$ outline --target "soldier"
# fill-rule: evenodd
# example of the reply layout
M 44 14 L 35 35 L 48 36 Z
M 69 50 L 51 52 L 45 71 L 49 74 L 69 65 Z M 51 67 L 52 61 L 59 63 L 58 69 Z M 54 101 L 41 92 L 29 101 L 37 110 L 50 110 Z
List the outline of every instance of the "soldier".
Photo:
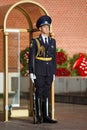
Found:
M 36 100 L 37 118 L 37 123 L 42 123 L 42 121 L 48 123 L 56 123 L 57 121 L 50 118 L 49 115 L 49 94 L 50 92 L 53 79 L 55 77 L 56 67 L 56 43 L 55 39 L 51 38 L 50 35 L 50 25 L 52 21 L 50 17 L 46 15 L 44 15 L 39 18 L 36 23 L 36 27 L 40 30 L 41 34 L 40 33 L 39 37 L 32 39 L 31 41 L 29 53 L 29 68 L 30 78 L 34 84 L 35 81 L 36 91 Z M 42 109 L 42 103 L 43 105 L 43 110 Z M 42 110 L 43 112 L 42 114 Z M 42 102 L 43 100 L 43 103 Z

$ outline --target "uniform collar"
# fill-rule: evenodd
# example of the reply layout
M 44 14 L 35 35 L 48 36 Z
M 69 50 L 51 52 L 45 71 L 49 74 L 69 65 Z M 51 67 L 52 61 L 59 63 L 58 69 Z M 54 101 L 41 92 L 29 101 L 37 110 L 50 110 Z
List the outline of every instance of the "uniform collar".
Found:
M 39 35 L 39 40 L 43 42 L 40 43 L 44 44 L 43 37 L 42 39 L 42 34 Z M 48 36 L 48 42 L 51 43 L 51 37 Z
M 48 41 L 48 36 L 44 36 L 42 33 L 41 36 L 44 42 L 45 42 L 45 38 L 47 38 L 47 43 Z

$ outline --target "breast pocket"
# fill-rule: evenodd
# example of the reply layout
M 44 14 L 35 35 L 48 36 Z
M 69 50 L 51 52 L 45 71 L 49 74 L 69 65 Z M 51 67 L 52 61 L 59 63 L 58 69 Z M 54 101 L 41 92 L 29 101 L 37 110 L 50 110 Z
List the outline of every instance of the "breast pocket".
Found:
M 55 50 L 53 45 L 51 45 L 50 48 L 51 53 L 54 53 Z

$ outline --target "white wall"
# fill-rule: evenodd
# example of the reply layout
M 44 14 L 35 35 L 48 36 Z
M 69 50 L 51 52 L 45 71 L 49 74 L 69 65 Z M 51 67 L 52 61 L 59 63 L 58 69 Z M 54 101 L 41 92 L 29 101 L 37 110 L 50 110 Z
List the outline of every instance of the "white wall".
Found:
M 82 92 L 87 91 L 87 78 L 82 78 L 78 77 L 80 78 L 73 77 L 75 78 L 71 77 L 66 77 L 62 78 L 56 78 L 54 84 L 55 84 L 54 88 L 55 86 L 55 93 L 61 93 L 66 92 L 64 93 L 69 92 Z

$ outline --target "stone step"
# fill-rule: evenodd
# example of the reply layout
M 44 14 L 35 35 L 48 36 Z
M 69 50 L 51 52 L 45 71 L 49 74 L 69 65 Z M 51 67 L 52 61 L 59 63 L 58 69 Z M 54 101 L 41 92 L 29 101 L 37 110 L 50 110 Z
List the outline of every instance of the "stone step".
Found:
M 12 109 L 10 115 L 9 113 L 9 117 L 28 117 L 29 115 L 29 110 L 27 109 L 19 108 L 15 108 L 17 109 Z

